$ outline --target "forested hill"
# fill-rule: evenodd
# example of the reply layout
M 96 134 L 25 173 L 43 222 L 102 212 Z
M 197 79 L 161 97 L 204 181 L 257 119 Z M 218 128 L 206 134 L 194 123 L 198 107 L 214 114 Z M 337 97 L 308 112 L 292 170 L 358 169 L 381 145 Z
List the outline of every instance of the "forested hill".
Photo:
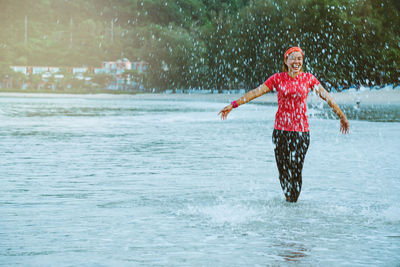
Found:
M 0 70 L 10 65 L 99 66 L 101 61 L 125 58 L 146 61 L 149 65 L 146 78 L 146 86 L 157 88 L 252 88 L 263 82 L 270 75 L 281 70 L 284 51 L 290 46 L 299 45 L 305 52 L 305 69 L 329 86 L 356 84 L 377 85 L 388 83 L 400 83 L 400 0 L 298 0 L 294 1 L 270 0 L 103 0 L 0 0 Z

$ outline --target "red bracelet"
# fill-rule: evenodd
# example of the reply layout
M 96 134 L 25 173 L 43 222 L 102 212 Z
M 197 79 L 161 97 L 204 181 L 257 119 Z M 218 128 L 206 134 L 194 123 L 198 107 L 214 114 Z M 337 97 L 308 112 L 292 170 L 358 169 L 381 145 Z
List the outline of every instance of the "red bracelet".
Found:
M 237 108 L 239 106 L 236 101 L 232 101 L 231 103 L 233 107 L 233 108 Z

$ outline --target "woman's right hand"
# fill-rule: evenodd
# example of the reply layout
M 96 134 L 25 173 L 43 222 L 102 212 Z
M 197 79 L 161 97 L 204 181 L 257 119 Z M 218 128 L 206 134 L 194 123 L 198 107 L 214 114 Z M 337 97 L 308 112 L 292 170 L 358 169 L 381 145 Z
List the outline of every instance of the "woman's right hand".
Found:
M 341 116 L 340 123 L 340 131 L 344 134 L 350 133 L 349 132 L 349 127 L 350 129 L 349 122 L 346 117 L 347 116 L 343 116 L 342 118 Z
M 232 104 L 230 104 L 226 106 L 218 113 L 218 116 L 221 115 L 221 119 L 224 120 L 225 120 L 230 112 L 231 112 L 233 108 Z

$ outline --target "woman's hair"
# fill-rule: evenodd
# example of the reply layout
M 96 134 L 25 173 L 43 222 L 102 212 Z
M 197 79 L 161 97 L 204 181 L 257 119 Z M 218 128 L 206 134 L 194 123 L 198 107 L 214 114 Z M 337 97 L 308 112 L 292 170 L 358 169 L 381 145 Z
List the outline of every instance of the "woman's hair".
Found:
M 282 67 L 283 72 L 288 72 L 288 67 L 285 62 L 284 60 L 283 65 L 283 69 Z

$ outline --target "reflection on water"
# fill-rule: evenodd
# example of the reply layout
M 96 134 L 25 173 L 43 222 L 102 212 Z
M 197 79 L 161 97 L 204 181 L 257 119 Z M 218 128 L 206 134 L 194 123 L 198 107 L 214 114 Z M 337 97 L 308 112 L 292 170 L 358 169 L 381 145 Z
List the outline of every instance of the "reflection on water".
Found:
M 303 189 L 298 204 L 285 203 L 279 183 L 271 139 L 276 105 L 249 104 L 231 113 L 228 121 L 220 121 L 216 114 L 226 102 L 204 97 L 175 100 L 174 96 L 148 98 L 139 96 L 127 98 L 104 97 L 100 98 L 0 98 L 0 154 L 2 161 L 0 169 L 0 265 L 9 266 L 155 266 L 205 266 L 310 265 L 394 265 L 400 263 L 400 206 L 398 170 L 400 144 L 397 140 L 400 126 L 397 106 L 360 106 L 359 112 L 353 107 L 344 107 L 350 118 L 351 135 L 340 135 L 338 122 L 325 107 L 310 107 L 311 142 L 303 173 Z
M 278 250 L 282 250 L 278 255 L 282 257 L 286 262 L 301 262 L 302 258 L 306 257 L 308 252 L 303 246 L 295 243 L 285 243 L 283 242 L 276 245 L 274 246 L 276 246 Z

